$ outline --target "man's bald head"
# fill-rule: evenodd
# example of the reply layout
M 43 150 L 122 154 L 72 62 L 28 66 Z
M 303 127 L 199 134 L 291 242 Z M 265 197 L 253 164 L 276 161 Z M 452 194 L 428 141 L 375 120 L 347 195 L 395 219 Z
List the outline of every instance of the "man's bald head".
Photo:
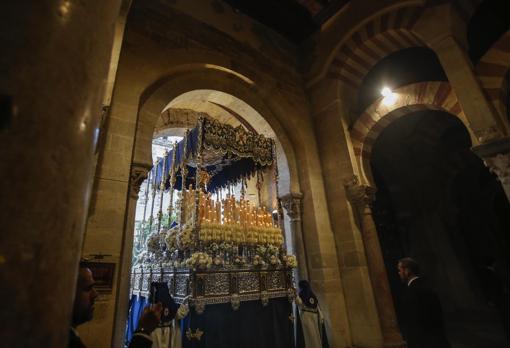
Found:
M 91 320 L 93 316 L 94 302 L 98 295 L 94 287 L 95 283 L 90 269 L 84 264 L 80 263 L 79 271 L 76 289 L 73 311 L 72 325 L 75 327 L 86 322 Z

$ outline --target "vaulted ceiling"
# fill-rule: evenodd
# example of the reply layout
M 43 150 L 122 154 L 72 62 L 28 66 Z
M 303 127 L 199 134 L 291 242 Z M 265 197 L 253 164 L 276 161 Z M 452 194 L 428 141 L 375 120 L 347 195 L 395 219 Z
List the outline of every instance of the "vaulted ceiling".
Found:
M 251 17 L 257 21 L 271 28 L 292 42 L 297 44 L 303 41 L 310 35 L 320 28 L 323 23 L 334 14 L 349 2 L 349 0 L 223 0 L 235 9 Z

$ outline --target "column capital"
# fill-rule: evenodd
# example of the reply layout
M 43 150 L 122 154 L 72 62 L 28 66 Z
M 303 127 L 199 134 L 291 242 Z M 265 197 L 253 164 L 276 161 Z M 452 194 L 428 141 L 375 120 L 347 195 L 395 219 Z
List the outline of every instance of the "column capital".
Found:
M 353 175 L 352 177 L 348 178 L 343 181 L 346 194 L 348 201 L 354 206 L 360 208 L 371 205 L 375 199 L 376 188 L 366 185 L 361 185 L 357 176 Z
M 481 129 L 473 129 L 473 132 L 476 138 L 482 146 L 487 145 L 491 145 L 491 146 L 488 147 L 492 147 L 493 146 L 491 144 L 500 142 L 502 135 L 500 130 L 495 126 L 489 126 L 489 127 Z
M 131 198 L 138 199 L 138 195 L 142 184 L 147 177 L 150 170 L 151 166 L 144 164 L 133 163 L 131 166 L 130 180 L 129 185 L 129 193 Z
M 301 205 L 303 194 L 299 192 L 292 192 L 288 194 L 281 197 L 280 198 L 282 205 L 286 211 L 288 216 L 292 220 L 301 220 Z
M 495 173 L 502 184 L 506 185 L 510 184 L 510 138 L 506 137 L 492 142 L 473 147 L 472 150 L 476 155 L 482 159 L 491 172 Z

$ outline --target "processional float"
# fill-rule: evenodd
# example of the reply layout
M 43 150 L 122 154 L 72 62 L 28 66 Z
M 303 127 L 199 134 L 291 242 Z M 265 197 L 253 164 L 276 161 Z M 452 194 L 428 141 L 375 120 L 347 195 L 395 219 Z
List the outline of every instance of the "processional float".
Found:
M 265 305 L 272 299 L 283 298 L 294 299 L 292 268 L 297 267 L 296 256 L 286 254 L 280 201 L 278 202 L 274 213 L 263 207 L 259 200 L 263 173 L 270 173 L 274 182 L 275 197 L 278 197 L 278 171 L 274 141 L 261 135 L 246 131 L 243 127 L 235 128 L 207 118 L 200 118 L 196 127 L 186 133 L 185 137 L 154 166 L 149 176 L 148 186 L 152 186 L 152 210 L 159 194 L 160 208 L 155 221 L 149 218 L 150 229 L 156 230 L 146 239 L 147 251 L 141 255 L 133 268 L 131 283 L 132 294 L 148 294 L 152 282 L 167 282 L 170 293 L 178 304 L 188 298 L 191 309 L 200 314 L 206 312 L 209 305 L 228 304 L 236 311 L 243 306 L 241 302 L 259 300 Z M 246 183 L 251 178 L 257 180 L 258 203 L 245 198 Z M 168 207 L 168 221 L 163 221 L 163 194 L 170 195 Z M 237 197 L 233 193 L 233 187 L 241 185 Z

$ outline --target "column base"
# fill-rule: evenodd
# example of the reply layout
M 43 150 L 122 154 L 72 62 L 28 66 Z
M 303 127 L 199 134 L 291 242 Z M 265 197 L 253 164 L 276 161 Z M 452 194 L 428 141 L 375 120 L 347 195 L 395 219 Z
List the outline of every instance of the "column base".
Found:
M 395 328 L 395 327 L 388 330 L 390 332 L 383 332 L 383 342 L 384 340 L 383 347 L 386 348 L 404 348 L 407 346 L 405 341 L 403 339 L 398 328 Z

